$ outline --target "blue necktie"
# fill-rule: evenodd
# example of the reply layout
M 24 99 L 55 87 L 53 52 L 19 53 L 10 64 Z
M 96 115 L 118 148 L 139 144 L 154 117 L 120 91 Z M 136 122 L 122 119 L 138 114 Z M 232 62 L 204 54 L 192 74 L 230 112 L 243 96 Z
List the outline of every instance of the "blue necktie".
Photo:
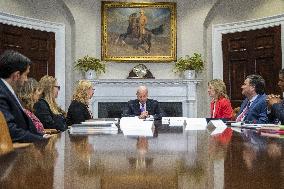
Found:
M 143 112 L 145 111 L 145 104 L 141 104 L 141 106 L 140 111 Z

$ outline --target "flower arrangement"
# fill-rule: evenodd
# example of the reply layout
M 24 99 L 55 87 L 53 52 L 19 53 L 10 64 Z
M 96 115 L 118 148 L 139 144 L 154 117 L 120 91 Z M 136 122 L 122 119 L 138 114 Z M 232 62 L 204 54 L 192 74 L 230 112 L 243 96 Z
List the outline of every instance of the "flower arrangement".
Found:
M 182 72 L 186 70 L 195 70 L 197 72 L 202 71 L 204 68 L 204 61 L 203 61 L 200 53 L 194 53 L 193 56 L 186 55 L 185 58 L 181 57 L 179 58 L 175 64 L 174 68 L 174 72 Z
M 86 72 L 89 70 L 93 70 L 98 74 L 105 73 L 105 65 L 101 60 L 94 57 L 91 57 L 87 55 L 82 58 L 78 59 L 75 63 L 75 64 L 74 68 L 81 71 Z

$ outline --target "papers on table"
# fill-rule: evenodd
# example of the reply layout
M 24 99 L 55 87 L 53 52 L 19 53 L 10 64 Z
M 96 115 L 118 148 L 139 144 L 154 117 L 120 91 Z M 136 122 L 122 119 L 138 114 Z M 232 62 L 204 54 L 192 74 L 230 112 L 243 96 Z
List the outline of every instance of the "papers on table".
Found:
M 240 126 L 243 128 L 247 128 L 252 129 L 260 128 L 263 127 L 259 124 L 245 124 Z
M 122 131 L 124 135 L 131 136 L 153 136 L 153 134 L 154 122 L 141 119 L 140 119 L 137 117 L 122 117 L 120 121 L 120 128 Z
M 231 127 L 242 127 L 240 126 L 244 123 L 240 122 L 234 122 L 236 123 L 231 123 Z
M 150 125 L 153 125 L 153 121 L 149 121 L 142 119 L 137 118 L 139 117 L 122 117 L 120 121 L 120 126 L 121 130 L 137 128 L 142 127 L 146 127 Z
M 282 125 L 265 125 L 263 126 L 257 130 L 261 131 L 260 132 L 262 137 L 263 136 L 269 137 L 280 138 L 284 138 L 284 126 Z
M 185 120 L 188 118 L 184 117 L 162 117 L 162 124 L 167 124 L 171 127 L 178 127 L 176 126 L 183 127 L 185 124 Z
M 207 124 L 207 122 L 205 118 L 187 118 L 186 121 L 186 125 L 185 130 L 206 130 Z
M 209 127 L 211 126 L 215 128 L 211 134 L 209 135 L 217 135 L 223 133 L 227 127 L 223 121 L 221 120 L 212 120 L 208 123 L 208 127 Z
M 235 127 L 248 128 L 255 129 L 259 128 L 274 127 L 279 127 L 279 125 L 271 124 L 246 124 L 242 122 L 237 122 L 235 123 L 231 123 L 231 127 Z
M 217 135 L 222 133 L 227 127 L 222 120 L 215 119 L 211 119 L 208 125 L 206 118 L 197 118 L 175 117 L 162 117 L 162 124 L 167 125 L 170 127 L 182 127 L 185 125 L 184 129 L 187 131 L 194 130 L 208 130 L 211 135 Z M 77 124 L 70 126 L 70 134 L 92 134 L 99 133 L 114 134 L 118 133 L 118 129 L 116 125 L 114 125 L 118 123 L 118 119 L 111 118 L 113 119 L 102 119 L 90 120 Z M 153 136 L 154 126 L 154 122 L 152 118 L 146 119 L 140 119 L 137 117 L 123 117 L 120 121 L 120 127 L 124 135 L 137 136 Z M 245 128 L 252 129 L 256 129 L 267 132 L 271 130 L 280 130 L 281 126 L 272 124 L 245 124 L 241 122 L 237 122 L 235 123 L 231 123 L 231 127 L 240 129 Z
M 115 124 L 113 122 L 109 122 L 99 121 L 92 121 L 88 122 L 81 122 L 82 125 L 90 126 L 103 127 L 107 127 L 113 125 L 111 124 Z
M 108 125 L 114 123 L 114 124 L 118 124 L 118 118 L 103 118 L 99 119 L 94 119 L 86 120 L 85 122 L 81 122 L 81 124 L 90 125 Z
M 283 125 L 269 124 L 262 124 L 262 128 L 265 129 L 275 128 L 274 129 L 284 130 L 284 126 Z
M 146 128 L 142 129 L 127 129 L 123 130 L 123 134 L 126 136 L 142 136 L 149 137 L 153 137 L 153 131 L 151 126 L 151 129 L 148 128 L 144 129 Z
M 265 132 L 261 132 L 260 136 L 261 135 L 262 136 L 276 138 L 284 138 L 284 135 L 283 134 L 273 133 Z
M 116 134 L 118 133 L 118 129 L 115 123 L 116 123 L 116 120 L 109 121 L 99 120 L 88 120 L 90 121 L 83 122 L 80 124 L 73 124 L 70 128 L 69 132 L 71 133 L 69 134 Z
M 221 120 L 212 120 L 207 124 L 206 118 L 187 118 L 186 121 L 186 126 L 185 130 L 206 130 L 208 126 L 208 130 L 212 131 L 211 134 L 211 135 L 215 135 L 223 133 L 227 127 L 223 121 Z
M 154 119 L 153 115 L 151 115 L 144 120 L 148 121 L 154 121 Z
M 76 124 L 71 126 L 69 131 L 71 135 L 72 134 L 116 134 L 118 133 L 118 129 L 116 125 L 114 124 L 110 124 L 112 125 L 108 127 L 102 126 L 104 127 L 91 126 L 79 124 Z

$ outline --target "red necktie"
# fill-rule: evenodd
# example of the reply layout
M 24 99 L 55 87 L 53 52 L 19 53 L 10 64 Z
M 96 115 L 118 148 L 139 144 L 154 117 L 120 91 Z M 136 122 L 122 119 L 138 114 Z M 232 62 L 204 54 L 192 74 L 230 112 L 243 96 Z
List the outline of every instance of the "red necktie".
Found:
M 247 113 L 249 109 L 250 103 L 250 101 L 249 101 L 246 106 L 243 110 L 241 114 L 237 117 L 236 121 L 238 122 L 242 121 L 242 120 Z

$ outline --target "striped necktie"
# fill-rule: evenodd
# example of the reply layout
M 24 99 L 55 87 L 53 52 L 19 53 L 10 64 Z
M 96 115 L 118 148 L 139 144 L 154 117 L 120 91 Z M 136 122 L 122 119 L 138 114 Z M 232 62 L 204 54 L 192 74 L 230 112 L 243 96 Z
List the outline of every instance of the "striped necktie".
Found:
M 243 120 L 247 113 L 249 109 L 250 103 L 250 102 L 249 100 L 246 106 L 243 110 L 241 114 L 237 117 L 236 121 L 238 122 L 243 121 Z

